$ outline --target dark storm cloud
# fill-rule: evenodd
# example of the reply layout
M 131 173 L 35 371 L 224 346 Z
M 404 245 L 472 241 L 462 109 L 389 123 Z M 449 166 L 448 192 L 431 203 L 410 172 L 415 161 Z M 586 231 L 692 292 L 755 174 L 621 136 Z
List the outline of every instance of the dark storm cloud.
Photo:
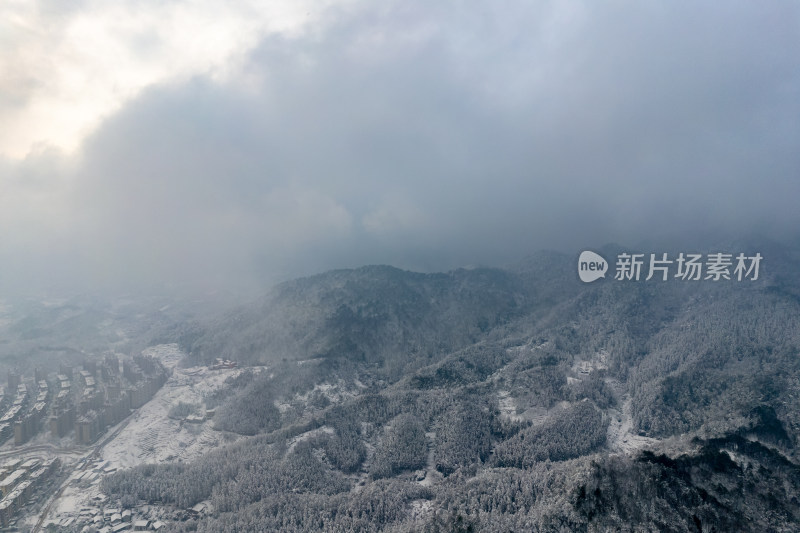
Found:
M 222 84 L 199 77 L 181 85 L 154 87 L 109 120 L 85 143 L 80 162 L 63 171 L 57 202 L 72 233 L 60 245 L 59 259 L 95 279 L 188 280 L 271 280 L 336 267 L 382 262 L 418 269 L 438 269 L 473 263 L 499 264 L 545 246 L 568 250 L 612 241 L 629 242 L 695 232 L 793 231 L 798 222 L 800 81 L 798 10 L 794 4 L 642 3 L 605 5 L 562 3 L 534 7 L 514 2 L 466 8 L 460 3 L 398 2 L 364 6 L 332 18 L 323 28 L 296 38 L 267 38 L 253 51 L 239 76 Z M 41 232 L 31 234 L 31 246 L 47 256 Z

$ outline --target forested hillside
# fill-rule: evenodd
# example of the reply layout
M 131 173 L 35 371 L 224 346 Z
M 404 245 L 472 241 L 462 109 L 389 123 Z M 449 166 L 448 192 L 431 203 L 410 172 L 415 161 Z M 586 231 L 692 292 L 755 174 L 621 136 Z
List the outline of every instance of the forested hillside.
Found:
M 107 477 L 102 488 L 124 506 L 145 500 L 185 508 L 204 500 L 211 503 L 211 514 L 170 524 L 174 531 L 794 531 L 800 526 L 800 468 L 795 454 L 800 440 L 800 300 L 791 271 L 795 250 L 775 248 L 761 278 L 754 282 L 620 282 L 610 279 L 586 286 L 576 279 L 571 258 L 553 253 L 541 254 L 507 269 L 460 270 L 444 274 L 416 274 L 382 266 L 340 271 L 285 283 L 254 304 L 235 310 L 218 321 L 190 327 L 183 339 L 191 365 L 218 357 L 267 365 L 268 371 L 244 372 L 214 399 L 216 429 L 246 436 L 191 463 L 144 466 Z
M 390 368 L 394 365 L 433 358 L 478 341 L 488 331 L 524 314 L 529 304 L 518 277 L 499 269 L 459 270 L 444 274 L 419 274 L 384 266 L 372 266 L 353 270 L 341 270 L 284 283 L 253 304 L 236 310 L 215 323 L 187 332 L 183 339 L 184 346 L 193 356 L 202 360 L 225 357 L 248 363 L 257 363 L 318 358 L 340 358 Z

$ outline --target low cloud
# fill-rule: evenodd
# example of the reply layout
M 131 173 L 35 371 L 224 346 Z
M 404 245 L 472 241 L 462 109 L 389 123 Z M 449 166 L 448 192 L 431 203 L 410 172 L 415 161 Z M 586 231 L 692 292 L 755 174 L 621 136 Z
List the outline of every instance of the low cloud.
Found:
M 24 255 L 37 269 L 14 268 L 19 283 L 52 277 L 51 269 L 87 283 L 265 283 L 331 268 L 388 262 L 406 268 L 441 269 L 476 263 L 502 264 L 545 246 L 571 250 L 612 241 L 626 242 L 696 233 L 787 232 L 800 222 L 794 203 L 799 194 L 800 62 L 796 50 L 798 10 L 792 3 L 729 6 L 722 12 L 716 4 L 608 6 L 577 2 L 544 3 L 533 7 L 519 1 L 467 9 L 457 3 L 392 2 L 355 4 L 333 11 L 301 33 L 267 34 L 221 77 L 202 72 L 182 80 L 153 84 L 102 122 L 72 155 L 46 150 L 0 164 L 3 233 L 15 235 L 0 245 L 0 254 L 12 263 Z

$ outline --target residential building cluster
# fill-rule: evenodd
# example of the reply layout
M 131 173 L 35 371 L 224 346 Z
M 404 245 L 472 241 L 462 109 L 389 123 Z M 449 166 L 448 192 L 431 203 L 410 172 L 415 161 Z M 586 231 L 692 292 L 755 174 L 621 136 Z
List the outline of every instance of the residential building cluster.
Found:
M 7 387 L 0 392 L 0 445 L 13 437 L 15 446 L 23 445 L 43 430 L 49 431 L 52 437 L 60 439 L 74 432 L 74 439 L 77 444 L 85 445 L 93 443 L 109 427 L 115 425 L 127 417 L 131 410 L 139 408 L 152 398 L 167 379 L 167 373 L 157 360 L 143 355 L 121 360 L 117 355 L 108 354 L 101 361 L 86 359 L 79 369 L 61 363 L 57 373 L 48 373 L 37 367 L 31 380 L 12 370 L 8 374 Z
M 20 459 L 11 460 L 0 467 L 0 525 L 4 528 L 8 527 L 10 521 L 16 512 L 22 509 L 31 498 L 37 489 L 54 474 L 60 464 L 58 459 L 41 460 L 36 458 L 26 460 Z

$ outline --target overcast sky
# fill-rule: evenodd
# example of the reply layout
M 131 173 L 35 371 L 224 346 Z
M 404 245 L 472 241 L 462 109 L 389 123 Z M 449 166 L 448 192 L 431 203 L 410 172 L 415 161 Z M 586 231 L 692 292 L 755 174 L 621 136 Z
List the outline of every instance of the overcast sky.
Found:
M 610 242 L 630 243 L 689 234 L 793 233 L 800 225 L 800 5 L 795 2 L 577 2 L 350 1 L 82 0 L 8 0 L 0 8 L 0 287 L 93 286 L 127 283 L 195 283 L 211 287 L 274 281 L 333 268 L 383 262 L 417 270 L 446 269 L 462 265 L 507 263 L 543 247 L 573 251 Z

